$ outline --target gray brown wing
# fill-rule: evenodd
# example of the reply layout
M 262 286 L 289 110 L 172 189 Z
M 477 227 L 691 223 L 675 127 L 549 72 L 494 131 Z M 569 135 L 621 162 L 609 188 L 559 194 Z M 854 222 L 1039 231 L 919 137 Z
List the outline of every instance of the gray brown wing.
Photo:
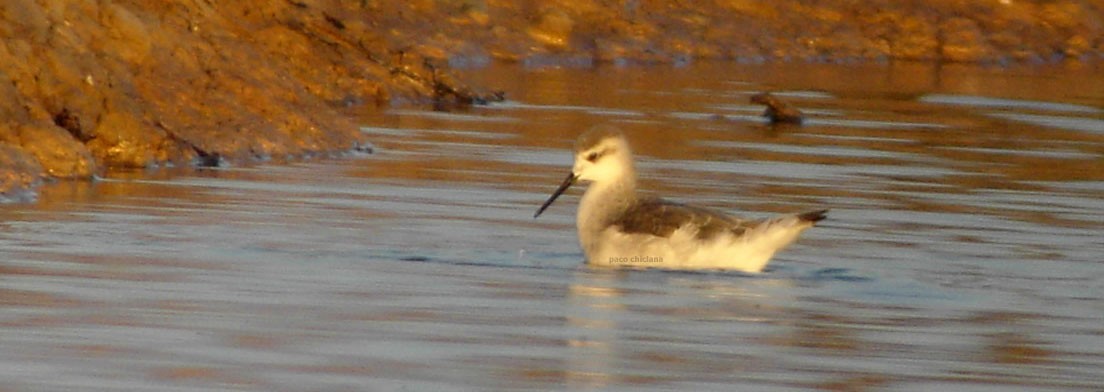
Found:
M 643 200 L 628 210 L 612 223 L 626 233 L 634 233 L 649 234 L 661 237 L 670 237 L 674 231 L 686 225 L 693 225 L 698 228 L 697 239 L 709 239 L 726 232 L 739 235 L 756 226 L 760 221 L 746 221 L 731 217 L 708 209 L 680 204 L 656 198 Z

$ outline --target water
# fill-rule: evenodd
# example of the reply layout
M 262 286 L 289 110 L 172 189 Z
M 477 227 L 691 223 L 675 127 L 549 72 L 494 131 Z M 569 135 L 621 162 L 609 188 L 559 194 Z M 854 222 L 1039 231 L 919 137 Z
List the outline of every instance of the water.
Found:
M 120 173 L 94 183 L 61 183 L 43 188 L 37 204 L 0 208 L 0 389 L 18 391 L 236 390 L 292 391 L 571 389 L 786 390 L 1101 390 L 1104 386 L 1104 79 L 1096 68 L 989 69 L 966 67 L 744 66 L 700 64 L 679 68 L 522 69 L 506 66 L 474 71 L 467 77 L 508 91 L 512 101 L 457 114 L 398 109 L 362 120 L 378 153 L 207 169 Z M 569 170 L 571 139 L 595 123 L 612 123 L 626 130 L 638 154 L 643 187 L 676 199 L 756 216 L 827 206 L 831 217 L 779 255 L 765 274 L 600 271 L 582 267 L 573 226 L 578 190 L 567 195 L 535 221 L 531 215 Z M 747 101 L 752 92 L 775 90 L 809 114 L 804 127 L 769 127 Z

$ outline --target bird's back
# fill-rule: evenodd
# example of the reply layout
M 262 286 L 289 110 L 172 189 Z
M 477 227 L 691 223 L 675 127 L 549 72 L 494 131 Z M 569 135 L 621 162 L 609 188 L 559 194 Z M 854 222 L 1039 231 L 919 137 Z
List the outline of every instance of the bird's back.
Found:
M 624 212 L 613 224 L 623 232 L 646 234 L 667 238 L 680 228 L 689 228 L 695 231 L 694 236 L 700 240 L 707 241 L 721 234 L 741 235 L 748 230 L 755 227 L 760 221 L 743 220 L 736 217 L 705 208 L 677 203 L 659 198 L 647 198 L 640 201 Z
M 780 216 L 763 220 L 746 220 L 701 207 L 680 204 L 657 198 L 642 199 L 621 214 L 602 232 L 597 242 L 601 244 L 587 254 L 590 264 L 620 267 L 685 269 L 729 269 L 751 272 L 760 272 L 776 252 L 795 240 L 800 233 L 825 217 L 826 210 Z

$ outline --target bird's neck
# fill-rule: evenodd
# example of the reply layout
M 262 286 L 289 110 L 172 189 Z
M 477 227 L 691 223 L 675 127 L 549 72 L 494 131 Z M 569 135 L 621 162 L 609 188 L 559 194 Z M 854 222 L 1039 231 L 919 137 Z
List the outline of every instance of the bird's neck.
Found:
M 618 166 L 620 170 L 603 181 L 597 181 L 590 184 L 587 191 L 588 194 L 601 195 L 603 199 L 629 200 L 635 198 L 637 187 L 637 175 L 633 163 L 631 159 L 625 159 Z
M 597 234 L 611 222 L 619 217 L 635 203 L 637 198 L 636 179 L 633 173 L 625 173 L 630 175 L 622 176 L 613 181 L 597 182 L 590 184 L 581 199 L 577 218 L 577 228 L 582 232 L 586 232 L 590 234 L 589 238 L 596 238 Z

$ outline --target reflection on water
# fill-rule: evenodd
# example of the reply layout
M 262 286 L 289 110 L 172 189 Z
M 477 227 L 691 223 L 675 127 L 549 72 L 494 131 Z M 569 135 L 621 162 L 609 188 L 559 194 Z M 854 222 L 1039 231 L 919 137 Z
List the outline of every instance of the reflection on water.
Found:
M 1093 69 L 990 69 L 943 67 L 732 66 L 704 64 L 680 68 L 612 68 L 529 71 L 507 67 L 473 72 L 470 77 L 511 93 L 511 102 L 457 114 L 399 110 L 363 119 L 378 153 L 290 163 L 116 174 L 101 182 L 53 184 L 42 191 L 38 205 L 5 205 L 0 214 L 0 378 L 9 390 L 395 390 L 578 389 L 791 390 L 1099 389 L 1104 378 L 1104 241 L 1104 132 L 1104 83 Z M 830 218 L 780 255 L 764 275 L 643 271 L 596 271 L 581 267 L 572 218 L 577 192 L 534 221 L 531 214 L 570 166 L 570 141 L 589 125 L 605 122 L 624 128 L 641 159 L 642 186 L 673 198 L 757 216 L 824 205 L 834 209 Z M 777 91 L 809 115 L 804 127 L 770 127 L 747 98 L 763 89 Z

